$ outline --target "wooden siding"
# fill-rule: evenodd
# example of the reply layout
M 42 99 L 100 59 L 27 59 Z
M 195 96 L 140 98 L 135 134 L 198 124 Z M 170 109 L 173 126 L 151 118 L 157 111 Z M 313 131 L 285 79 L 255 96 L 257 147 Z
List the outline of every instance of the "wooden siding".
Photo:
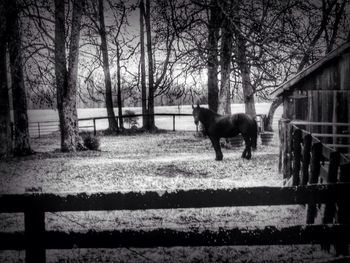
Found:
M 329 82 L 322 81 L 318 83 L 323 87 L 326 87 L 333 90 L 332 86 L 338 86 L 337 82 L 339 80 L 344 83 L 339 84 L 342 87 L 349 87 L 345 89 L 349 89 L 350 76 L 348 75 L 349 71 L 349 64 L 350 42 L 347 42 L 338 48 L 329 53 L 323 58 L 319 60 L 302 71 L 298 73 L 278 87 L 278 88 L 271 93 L 276 96 L 282 95 L 287 91 L 296 89 L 295 86 L 303 86 L 303 82 L 309 79 L 314 79 L 314 76 L 323 75 L 319 72 L 327 68 L 333 68 L 335 64 L 337 69 L 339 63 L 341 70 L 339 71 L 341 76 L 340 80 L 336 75 L 332 77 L 328 77 Z M 316 82 L 312 82 L 307 85 L 309 89 L 313 90 L 322 88 L 318 87 Z M 337 74 L 336 68 L 333 73 Z M 336 80 L 336 82 L 333 81 Z
M 318 67 L 313 67 L 313 70 L 299 75 L 299 79 L 293 78 L 293 82 L 288 82 L 284 89 L 280 93 L 283 97 L 283 118 L 293 121 L 300 121 L 326 123 L 350 123 L 350 48 L 341 50 L 343 52 L 337 52 L 337 56 L 332 56 L 332 58 L 324 60 Z M 330 145 L 334 145 L 339 152 L 349 153 L 350 149 L 345 145 L 350 145 L 350 138 L 346 135 L 350 135 L 350 126 L 322 125 L 306 125 L 299 127 L 309 132 L 319 134 L 327 134 L 327 136 L 320 136 L 321 142 Z M 284 150 L 289 152 L 289 148 Z
M 292 120 L 304 120 L 318 122 L 350 122 L 350 49 L 347 52 L 323 64 L 320 68 L 316 69 L 311 73 L 295 84 L 290 90 L 283 93 L 284 103 L 284 118 Z M 333 133 L 344 133 L 344 130 L 334 130 L 328 127 L 323 128 L 315 127 L 310 132 Z

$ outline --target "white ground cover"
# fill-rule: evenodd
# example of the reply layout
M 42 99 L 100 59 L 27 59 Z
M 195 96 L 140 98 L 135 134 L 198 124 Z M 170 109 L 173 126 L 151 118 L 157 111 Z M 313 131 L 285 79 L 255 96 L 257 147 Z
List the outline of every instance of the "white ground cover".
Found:
M 0 162 L 0 194 L 32 192 L 64 193 L 156 190 L 160 192 L 181 189 L 215 189 L 260 186 L 282 186 L 282 175 L 277 172 L 278 156 L 277 137 L 271 146 L 258 146 L 258 150 L 254 152 L 251 160 L 242 160 L 240 156 L 243 148 L 233 149 L 223 149 L 224 159 L 221 163 L 214 160 L 214 152 L 208 139 L 196 136 L 195 132 L 170 132 L 159 134 L 148 134 L 133 136 L 105 136 L 101 138 L 101 151 L 88 151 L 76 153 L 61 153 L 57 150 L 59 146 L 58 135 L 53 135 L 33 140 L 33 147 L 38 153 L 32 156 Z M 211 229 L 239 227 L 255 228 L 271 225 L 279 227 L 304 224 L 306 216 L 304 206 L 263 206 L 258 207 L 183 209 L 95 212 L 46 213 L 46 230 L 76 231 L 124 229 L 152 229 L 160 227 L 185 230 L 190 228 Z M 81 249 L 65 251 L 47 251 L 49 262 L 186 262 L 312 262 L 316 259 L 329 258 L 330 254 L 320 251 L 319 246 L 226 247 L 132 249 Z M 0 214 L 0 231 L 14 231 L 23 230 L 23 214 Z M 0 262 L 23 262 L 24 252 L 0 251 Z

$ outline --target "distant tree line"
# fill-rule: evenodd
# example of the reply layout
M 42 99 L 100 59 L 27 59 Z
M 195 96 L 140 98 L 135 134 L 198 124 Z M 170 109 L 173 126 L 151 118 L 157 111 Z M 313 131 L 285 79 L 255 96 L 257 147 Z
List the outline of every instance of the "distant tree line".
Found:
M 74 151 L 84 148 L 79 135 L 77 111 L 78 103 L 106 107 L 111 131 L 117 133 L 124 129 L 123 120 L 115 116 L 123 114 L 123 106 L 141 105 L 143 115 L 143 128 L 150 131 L 156 130 L 153 113 L 155 105 L 184 104 L 199 102 L 208 104 L 209 108 L 222 114 L 229 114 L 231 101 L 241 101 L 245 103 L 245 112 L 255 117 L 255 100 L 270 100 L 270 91 L 294 74 L 346 41 L 350 41 L 349 0 L 289 0 L 285 1 L 269 0 L 254 1 L 210 0 L 188 0 L 180 1 L 158 0 L 140 0 L 131 2 L 124 0 L 0 0 L 0 17 L 0 77 L 0 133 L 1 155 L 26 155 L 32 153 L 28 130 L 27 101 L 58 109 L 59 115 L 62 151 Z M 281 102 L 277 100 L 272 103 L 268 117 L 271 122 L 275 110 Z M 10 122 L 14 122 L 14 133 L 12 137 Z M 13 110 L 13 121 L 11 117 L 10 104 Z

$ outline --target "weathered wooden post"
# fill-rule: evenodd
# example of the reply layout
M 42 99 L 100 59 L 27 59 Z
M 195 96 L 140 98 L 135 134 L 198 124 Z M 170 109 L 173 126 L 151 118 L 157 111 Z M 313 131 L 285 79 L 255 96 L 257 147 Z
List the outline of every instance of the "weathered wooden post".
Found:
M 38 137 L 39 139 L 41 135 L 40 132 L 40 122 L 37 123 L 38 127 Z
M 14 133 L 15 135 L 14 128 L 14 124 L 12 121 L 10 124 L 11 136 L 13 142 L 14 140 Z
M 291 174 L 290 155 L 291 157 L 290 150 L 290 120 L 286 119 L 282 119 L 281 122 L 281 130 L 283 139 L 282 143 L 282 163 L 283 179 L 287 179 L 288 180 L 290 178 Z
M 301 149 L 302 135 L 302 131 L 298 128 L 296 128 L 293 133 L 292 137 L 293 141 L 292 145 L 293 163 L 292 169 L 293 181 L 293 186 L 298 186 L 300 183 L 300 177 L 301 157 Z
M 319 142 L 312 145 L 311 167 L 311 172 L 309 180 L 309 184 L 314 184 L 318 183 L 319 176 L 320 172 L 320 165 L 322 153 L 322 144 L 323 143 Z M 308 204 L 307 211 L 307 218 L 306 223 L 309 224 L 313 224 L 316 214 L 317 211 L 316 204 Z
M 350 224 L 350 211 L 349 206 L 345 203 L 345 199 L 344 202 L 340 202 L 337 204 L 338 208 L 337 212 L 336 221 L 339 224 Z M 350 182 L 350 163 L 345 163 L 347 164 L 340 165 L 340 171 L 339 182 Z M 348 249 L 348 245 L 346 242 L 344 243 L 339 242 L 338 244 L 335 244 L 335 248 L 337 256 L 338 255 L 348 255 L 349 253 Z
M 25 231 L 26 253 L 26 263 L 46 263 L 46 254 L 44 245 L 45 243 L 45 214 L 43 211 L 39 210 L 32 206 L 29 206 L 25 212 Z
M 175 114 L 173 114 L 173 131 L 175 131 Z
M 97 119 L 93 118 L 93 122 L 94 132 L 94 136 L 96 136 L 96 120 Z
M 281 118 L 278 122 L 278 126 L 280 142 L 279 149 L 279 155 L 278 168 L 278 172 L 281 173 L 282 171 L 282 163 L 283 147 L 284 144 L 282 143 L 284 142 L 282 129 L 282 122 Z
M 340 170 L 339 181 L 342 182 L 350 182 L 350 162 L 343 164 L 340 166 Z
M 310 134 L 306 134 L 303 140 L 303 152 L 302 171 L 302 176 L 301 185 L 306 185 L 309 179 L 309 169 L 311 154 L 310 155 L 311 151 L 312 137 Z
M 340 162 L 340 156 L 339 152 L 331 152 L 330 155 L 328 172 L 326 180 L 326 183 L 336 183 L 337 181 L 338 170 Z M 330 224 L 334 222 L 335 213 L 336 209 L 335 203 L 326 203 L 325 205 L 324 214 L 322 219 L 322 223 L 325 224 Z M 322 248 L 327 251 L 331 250 L 330 249 L 330 243 L 323 243 L 325 244 L 321 244 Z

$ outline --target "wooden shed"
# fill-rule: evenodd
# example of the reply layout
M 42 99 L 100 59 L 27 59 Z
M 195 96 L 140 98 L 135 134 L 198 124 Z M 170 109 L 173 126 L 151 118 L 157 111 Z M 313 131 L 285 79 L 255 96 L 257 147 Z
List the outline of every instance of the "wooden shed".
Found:
M 283 102 L 283 113 L 279 128 L 280 132 L 281 146 L 281 164 L 280 168 L 283 169 L 284 177 L 289 177 L 291 174 L 292 158 L 292 135 L 291 124 L 310 134 L 325 146 L 325 148 L 342 153 L 342 158 L 348 158 L 350 151 L 350 42 L 347 42 L 293 77 L 281 85 L 272 93 L 276 96 L 282 96 Z

